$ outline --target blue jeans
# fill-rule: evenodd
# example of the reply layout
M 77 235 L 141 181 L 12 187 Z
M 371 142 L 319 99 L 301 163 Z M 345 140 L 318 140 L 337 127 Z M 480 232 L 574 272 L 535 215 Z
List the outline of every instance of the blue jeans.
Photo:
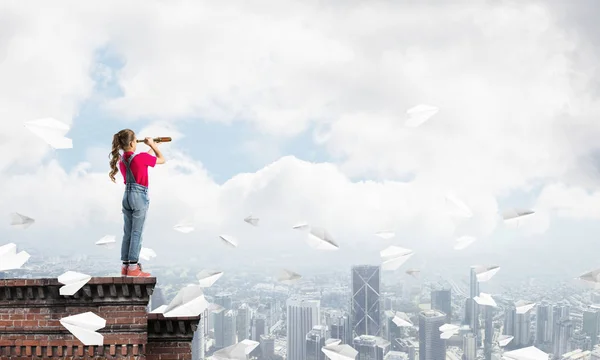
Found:
M 138 262 L 142 244 L 142 235 L 147 211 L 149 206 L 148 189 L 142 185 L 131 183 L 126 185 L 122 203 L 122 210 L 124 217 L 124 232 L 121 253 L 121 260 L 124 262 Z

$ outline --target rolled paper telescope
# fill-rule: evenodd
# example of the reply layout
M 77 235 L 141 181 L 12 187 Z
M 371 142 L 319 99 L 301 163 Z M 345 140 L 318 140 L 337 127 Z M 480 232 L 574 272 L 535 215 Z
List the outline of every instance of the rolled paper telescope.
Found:
M 172 140 L 172 138 L 170 137 L 158 137 L 153 139 L 155 143 L 167 142 L 171 142 Z M 145 141 L 144 139 L 140 140 L 137 140 L 138 143 L 141 143 Z

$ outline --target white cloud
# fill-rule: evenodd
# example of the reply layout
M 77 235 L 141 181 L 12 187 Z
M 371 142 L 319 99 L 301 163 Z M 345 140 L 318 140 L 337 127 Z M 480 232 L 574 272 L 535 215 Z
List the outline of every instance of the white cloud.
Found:
M 145 0 L 122 3 L 104 1 L 91 8 L 73 1 L 68 11 L 40 2 L 34 11 L 18 2 L 3 6 L 2 14 L 16 20 L 0 23 L 0 118 L 5 136 L 0 170 L 1 200 L 8 214 L 16 209 L 35 218 L 40 229 L 74 229 L 120 223 L 120 185 L 111 184 L 107 175 L 82 168 L 68 174 L 55 162 L 41 166 L 44 155 L 52 156 L 51 150 L 21 127 L 23 121 L 50 116 L 70 124 L 81 102 L 91 95 L 94 84 L 90 76 L 100 68 L 93 62 L 95 51 L 106 45 L 123 59 L 124 68 L 110 75 L 120 83 L 124 97 L 111 100 L 106 107 L 124 118 L 147 118 L 163 122 L 139 135 L 179 137 L 176 121 L 183 117 L 222 122 L 249 121 L 260 131 L 286 139 L 314 126 L 315 138 L 338 160 L 340 164 L 311 164 L 287 156 L 254 174 L 239 174 L 220 186 L 211 179 L 202 165 L 186 157 L 176 143 L 163 145 L 170 161 L 152 171 L 149 240 L 172 237 L 171 226 L 194 212 L 202 243 L 219 244 L 215 236 L 225 228 L 246 243 L 270 244 L 300 236 L 286 230 L 301 219 L 326 227 L 343 243 L 367 240 L 376 230 L 396 228 L 401 239 L 422 247 L 435 241 L 451 248 L 455 235 L 489 236 L 499 224 L 497 198 L 515 189 L 529 190 L 541 183 L 580 180 L 590 170 L 577 168 L 581 158 L 595 148 L 600 125 L 596 120 L 599 107 L 578 74 L 585 73 L 593 60 L 573 62 L 571 55 L 575 49 L 588 58 L 593 54 L 556 23 L 551 13 L 540 4 L 400 5 L 396 2 L 342 2 L 326 5 L 316 1 L 259 2 L 254 5 L 203 1 L 151 2 Z M 541 208 L 569 207 L 571 211 L 558 214 L 583 217 L 598 213 L 591 198 L 574 184 L 573 189 L 547 187 L 538 201 Z M 450 190 L 457 193 L 473 210 L 475 218 L 454 223 L 443 211 L 443 197 Z M 418 129 L 404 128 L 405 110 L 421 102 L 440 107 L 440 112 Z M 352 182 L 349 178 L 396 178 L 415 174 L 414 182 Z M 542 211 L 527 231 L 532 234 L 545 231 L 551 218 Z M 249 212 L 261 217 L 261 226 L 253 233 L 242 220 Z M 30 166 L 30 173 L 17 175 L 7 170 L 18 161 Z M 90 161 L 96 163 L 99 150 L 90 150 Z

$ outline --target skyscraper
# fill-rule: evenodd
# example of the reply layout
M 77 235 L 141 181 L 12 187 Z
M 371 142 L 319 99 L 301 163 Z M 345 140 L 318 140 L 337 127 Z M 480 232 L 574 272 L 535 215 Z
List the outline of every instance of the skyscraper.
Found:
M 591 340 L 591 344 L 592 348 L 598 343 L 598 338 L 600 326 L 600 312 L 596 309 L 588 309 L 583 312 L 583 331 L 589 336 Z
M 518 347 L 524 347 L 530 345 L 531 341 L 531 326 L 532 322 L 531 317 L 531 311 L 520 314 L 516 314 L 515 321 L 514 337 L 513 342 Z
M 313 326 L 312 330 L 307 333 L 306 338 L 306 360 L 326 360 L 325 355 L 320 349 L 325 346 L 325 342 L 328 337 L 328 330 L 326 326 L 322 325 Z
M 250 310 L 247 304 L 243 303 L 245 304 L 240 305 L 237 311 L 237 315 L 236 319 L 237 323 L 237 338 L 239 342 L 250 337 L 250 320 L 251 322 L 250 314 Z
M 225 316 L 232 306 L 231 293 L 220 293 L 215 296 L 215 304 L 220 305 L 225 309 L 218 313 L 214 314 L 214 325 L 215 347 L 217 349 L 221 349 L 229 345 L 225 345 L 225 343 L 229 343 L 230 340 L 225 341 Z
M 553 306 L 547 302 L 543 302 L 537 305 L 536 314 L 536 330 L 535 343 L 538 345 L 552 343 L 553 327 Z
M 266 333 L 266 319 L 265 315 L 261 314 L 256 314 L 254 318 L 252 319 L 251 324 L 251 340 L 255 341 L 259 341 L 261 335 L 265 335 Z
M 515 336 L 516 312 L 516 307 L 512 301 L 509 301 L 509 305 L 504 309 L 504 319 L 503 334 L 508 335 Z
M 566 318 L 562 318 L 556 325 L 554 336 L 554 345 L 553 354 L 555 359 L 560 358 L 560 356 L 568 352 L 569 339 L 570 339 L 573 329 L 572 323 L 570 319 Z
M 351 270 L 352 291 L 351 310 L 352 327 L 354 336 L 366 335 L 381 336 L 380 290 L 380 266 L 361 265 L 359 266 L 353 266 Z
M 445 313 L 447 316 L 447 323 L 451 323 L 452 313 L 451 289 L 443 289 L 441 290 L 435 290 L 431 291 L 431 309 L 438 310 Z
M 426 310 L 419 313 L 419 360 L 438 360 L 446 358 L 446 347 L 445 340 L 440 337 L 441 334 L 438 328 L 446 323 L 446 314 L 443 313 L 437 310 Z
M 469 292 L 470 296 L 466 301 L 466 323 L 470 326 L 472 331 L 476 338 L 478 337 L 479 323 L 479 307 L 477 303 L 472 298 L 479 296 L 480 292 L 479 287 L 479 283 L 477 279 L 476 267 L 471 267 L 470 272 L 470 283 Z
M 350 322 L 350 316 L 346 313 L 336 313 L 330 315 L 330 333 L 331 338 L 338 339 L 342 340 L 342 344 L 352 344 L 352 332 Z
M 289 298 L 287 302 L 287 360 L 305 360 L 306 356 L 306 347 L 305 345 L 306 335 L 313 327 L 319 323 L 320 315 L 320 300 L 310 300 L 298 298 Z
M 494 334 L 493 321 L 494 311 L 494 307 L 490 306 L 484 306 L 483 310 L 485 322 L 484 323 L 484 352 L 485 360 L 492 360 L 492 346 Z
M 236 312 L 233 310 L 224 311 L 225 314 L 223 318 L 223 347 L 227 347 L 232 345 L 237 342 Z
M 476 360 L 477 352 L 476 339 L 474 335 L 475 334 L 469 333 L 463 337 L 463 344 L 464 360 Z
M 260 339 L 261 359 L 269 359 L 274 356 L 275 346 L 275 337 L 273 336 L 262 335 L 261 334 Z

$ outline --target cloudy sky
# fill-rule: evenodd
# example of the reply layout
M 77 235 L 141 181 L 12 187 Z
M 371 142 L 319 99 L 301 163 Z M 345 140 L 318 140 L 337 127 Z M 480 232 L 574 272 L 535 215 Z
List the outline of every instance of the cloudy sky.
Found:
M 551 267 L 563 275 L 596 268 L 600 210 L 600 151 L 599 52 L 600 26 L 592 16 L 598 9 L 596 2 L 438 1 L 187 1 L 135 0 L 82 2 L 0 1 L 0 149 L 0 203 L 6 217 L 0 236 L 26 250 L 113 256 L 118 265 L 118 252 L 102 252 L 92 244 L 106 234 L 121 236 L 122 218 L 120 204 L 123 185 L 109 182 L 108 156 L 112 135 L 123 128 L 132 128 L 141 136 L 173 136 L 174 142 L 162 146 L 169 162 L 150 171 L 151 204 L 144 245 L 153 248 L 165 262 L 196 256 L 250 265 L 273 259 L 291 264 L 323 266 L 377 261 L 378 251 L 393 244 L 416 250 L 411 267 L 428 266 L 443 273 L 445 264 L 518 263 L 533 268 Z M 50 116 L 70 125 L 74 149 L 54 151 L 22 126 L 25 121 Z M 322 254 L 312 250 L 291 226 L 301 221 L 327 228 L 340 244 L 340 252 Z M 421 103 L 439 106 L 440 112 L 419 128 L 405 128 L 406 110 Z M 475 217 L 461 221 L 446 214 L 445 193 L 453 192 L 472 208 Z M 498 212 L 510 207 L 533 208 L 537 213 L 513 229 L 501 223 Z M 36 218 L 36 224 L 25 231 L 9 227 L 9 214 L 15 211 Z M 477 236 L 478 241 L 460 253 L 451 249 L 456 238 L 463 235 Z M 197 231 L 183 235 L 171 228 L 182 220 L 193 221 Z M 239 249 L 229 249 L 217 240 L 220 233 L 238 237 Z M 372 235 L 379 230 L 396 230 L 397 237 L 387 242 Z M 249 213 L 261 218 L 258 228 L 242 222 Z

